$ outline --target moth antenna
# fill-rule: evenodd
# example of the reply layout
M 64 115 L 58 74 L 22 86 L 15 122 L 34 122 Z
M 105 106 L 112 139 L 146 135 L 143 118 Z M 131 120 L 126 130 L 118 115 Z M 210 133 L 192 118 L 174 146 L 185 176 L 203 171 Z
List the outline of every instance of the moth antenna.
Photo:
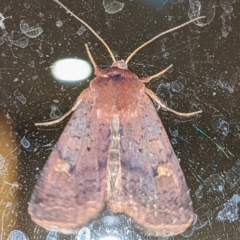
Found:
M 71 11 L 64 5 L 59 1 L 57 0 L 52 0 L 55 2 L 65 9 L 68 12 L 79 21 L 89 29 L 103 44 L 106 48 L 110 55 L 114 63 L 116 61 L 114 56 L 111 50 L 105 41 L 90 27 L 86 22 L 81 19 Z
M 161 108 L 173 113 L 179 116 L 186 117 L 191 117 L 199 114 L 202 113 L 202 110 L 197 111 L 188 113 L 183 113 L 179 112 L 167 107 L 158 97 L 153 91 L 147 88 L 145 88 L 145 91 L 150 98 L 157 103 L 158 107 L 157 106 L 157 111 Z
M 47 122 L 39 123 L 35 123 L 35 126 L 49 126 L 54 125 L 61 122 L 62 121 L 73 112 L 76 110 L 81 103 L 85 95 L 89 92 L 89 88 L 88 88 L 83 91 L 82 91 L 80 95 L 77 99 L 77 100 L 74 104 L 72 108 L 66 113 L 59 118 L 55 120 Z
M 93 66 L 95 70 L 98 68 L 96 63 L 93 57 L 87 44 L 85 44 L 85 45 L 87 52 L 88 55 Z
M 125 62 L 126 62 L 126 65 L 130 60 L 136 53 L 147 45 L 154 41 L 158 38 L 168 33 L 172 32 L 189 24 L 198 20 L 207 17 L 205 16 L 201 16 L 196 18 L 195 18 L 182 24 L 178 26 L 165 31 L 157 35 L 146 42 L 140 46 L 130 54 L 130 55 Z
M 156 74 L 155 74 L 151 76 L 144 77 L 140 79 L 141 81 L 146 83 L 153 79 L 158 77 L 162 75 L 166 72 L 171 68 L 173 67 L 173 64 L 169 65 L 168 67 L 161 71 Z

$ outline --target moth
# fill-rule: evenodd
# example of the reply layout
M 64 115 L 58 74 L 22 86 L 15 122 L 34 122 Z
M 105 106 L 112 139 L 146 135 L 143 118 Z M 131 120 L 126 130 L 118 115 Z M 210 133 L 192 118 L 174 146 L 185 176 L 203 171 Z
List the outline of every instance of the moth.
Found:
M 33 221 L 40 226 L 48 230 L 60 232 L 66 234 L 74 234 L 83 226 L 89 224 L 91 220 L 97 218 L 102 210 L 107 206 L 113 213 L 124 213 L 133 219 L 138 227 L 143 228 L 148 235 L 163 236 L 172 236 L 182 232 L 191 225 L 194 216 L 192 203 L 187 185 L 181 168 L 156 109 L 152 101 L 156 102 L 158 107 L 174 113 L 180 116 L 189 117 L 200 114 L 201 110 L 190 113 L 181 113 L 169 108 L 149 89 L 145 87 L 145 83 L 165 73 L 172 65 L 152 76 L 140 78 L 128 69 L 128 62 L 136 52 L 162 35 L 180 28 L 204 17 L 199 17 L 174 28 L 159 34 L 138 48 L 125 60 L 117 61 L 107 44 L 92 28 L 57 0 L 53 0 L 81 22 L 103 42 L 113 60 L 111 67 L 104 69 L 98 68 L 87 45 L 85 44 L 89 57 L 94 67 L 96 77 L 90 82 L 90 86 L 80 94 L 71 110 L 59 119 L 51 122 L 39 123 L 35 126 L 47 126 L 58 123 L 73 112 L 72 116 L 51 153 L 42 171 L 31 198 L 28 211 Z

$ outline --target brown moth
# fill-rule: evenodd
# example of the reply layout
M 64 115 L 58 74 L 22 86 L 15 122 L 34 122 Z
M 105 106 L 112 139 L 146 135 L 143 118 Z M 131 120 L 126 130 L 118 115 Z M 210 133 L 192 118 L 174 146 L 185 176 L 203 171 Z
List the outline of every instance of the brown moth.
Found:
M 67 9 L 59 0 L 54 0 L 91 30 L 106 47 L 114 61 L 111 67 L 103 70 L 98 68 L 86 44 L 87 51 L 95 70 L 96 77 L 90 82 L 90 86 L 80 94 L 75 104 L 70 111 L 59 119 L 51 122 L 35 124 L 39 126 L 47 126 L 59 122 L 71 113 L 74 112 L 58 141 L 42 171 L 30 201 L 28 211 L 33 221 L 40 226 L 48 230 L 69 234 L 76 233 L 80 228 L 99 216 L 100 212 L 107 206 L 113 213 L 124 213 L 132 218 L 140 228 L 144 228 L 148 235 L 165 236 L 172 236 L 182 232 L 192 224 L 194 214 L 188 188 L 178 160 L 171 145 L 166 132 L 151 99 L 157 103 L 159 107 L 181 116 L 189 117 L 201 113 L 201 110 L 193 113 L 179 113 L 165 106 L 151 90 L 145 87 L 145 83 L 167 71 L 172 65 L 151 77 L 139 78 L 128 69 L 127 63 L 136 52 L 162 35 L 186 25 L 203 17 L 197 18 L 158 35 L 141 46 L 132 53 L 126 61 L 116 61 L 111 51 L 105 42 L 96 33 L 92 28 Z

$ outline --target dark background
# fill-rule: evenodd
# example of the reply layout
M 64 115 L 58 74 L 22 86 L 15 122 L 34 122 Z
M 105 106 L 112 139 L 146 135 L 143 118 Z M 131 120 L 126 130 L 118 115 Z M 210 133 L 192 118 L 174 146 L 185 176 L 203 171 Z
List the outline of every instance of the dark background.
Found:
M 196 3 L 200 3 L 201 9 L 200 14 L 208 16 L 199 25 L 192 24 L 162 37 L 136 54 L 129 64 L 130 69 L 140 76 L 152 75 L 171 64 L 175 67 L 162 77 L 151 81 L 147 86 L 155 92 L 170 107 L 178 111 L 187 112 L 203 109 L 203 114 L 197 118 L 182 119 L 170 113 L 159 111 L 161 118 L 178 157 L 190 189 L 196 215 L 194 225 L 181 235 L 169 239 L 211 240 L 240 239 L 240 229 L 238 211 L 240 176 L 240 107 L 239 33 L 240 25 L 240 4 L 232 0 L 211 1 L 175 0 L 162 2 L 141 0 L 120 1 L 125 4 L 121 11 L 111 14 L 107 3 L 113 1 L 95 1 L 70 0 L 62 2 L 70 9 L 93 27 L 109 45 L 117 59 L 125 59 L 136 48 L 144 42 L 159 33 L 189 20 L 190 6 L 196 9 Z M 37 178 L 51 150 L 68 120 L 56 126 L 47 128 L 36 128 L 33 122 L 42 122 L 50 118 L 51 109 L 58 108 L 57 114 L 61 115 L 68 111 L 81 91 L 88 87 L 89 82 L 70 84 L 55 81 L 50 73 L 50 68 L 55 60 L 68 57 L 77 57 L 89 60 L 83 43 L 88 43 L 99 67 L 111 66 L 111 59 L 104 47 L 88 29 L 80 37 L 76 32 L 83 25 L 52 1 L 18 0 L 11 1 L 1 0 L 0 11 L 5 17 L 13 17 L 4 21 L 6 30 L 0 28 L 0 37 L 14 31 L 13 40 L 24 37 L 30 40 L 25 49 L 10 43 L 12 39 L 7 39 L 0 47 L 0 65 L 1 71 L 0 82 L 1 112 L 0 172 L 1 186 L 0 217 L 2 222 L 0 239 L 6 239 L 12 230 L 20 230 L 30 239 L 46 239 L 48 232 L 32 223 L 27 213 L 27 205 Z M 154 239 L 135 229 L 131 220 L 123 216 L 116 216 L 106 211 L 89 226 L 93 240 L 110 234 L 120 239 Z M 40 26 L 44 32 L 36 38 L 28 38 L 20 29 L 20 20 L 24 20 L 32 26 Z M 74 236 L 59 236 L 58 239 L 74 239 Z M 56 26 L 57 21 L 64 23 L 61 27 Z

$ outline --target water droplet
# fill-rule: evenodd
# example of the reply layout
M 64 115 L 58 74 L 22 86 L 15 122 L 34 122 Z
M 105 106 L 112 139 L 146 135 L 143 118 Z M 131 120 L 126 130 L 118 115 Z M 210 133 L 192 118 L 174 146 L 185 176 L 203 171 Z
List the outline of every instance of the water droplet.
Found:
M 46 238 L 46 240 L 57 240 L 58 238 L 58 234 L 55 232 L 49 232 Z
M 22 141 L 20 141 L 22 146 L 25 148 L 29 148 L 30 147 L 30 143 L 25 137 L 25 136 L 20 140 Z
M 177 80 L 176 80 L 171 83 L 171 87 L 173 92 L 180 92 L 184 87 L 182 83 Z
M 83 26 L 81 26 L 77 32 L 77 33 L 79 36 L 83 34 L 86 30 L 87 29 Z
M 90 228 L 84 227 L 78 232 L 78 234 L 76 238 L 78 240 L 90 240 L 91 238 L 91 233 L 89 229 Z
M 238 213 L 239 207 L 238 209 L 238 204 L 240 201 L 240 195 L 238 194 L 234 194 L 232 198 L 230 199 L 225 203 L 224 202 L 224 207 L 220 212 L 219 210 L 217 217 L 215 218 L 219 221 L 226 221 L 233 222 L 237 220 L 238 220 L 239 216 Z
M 27 238 L 24 233 L 22 231 L 18 230 L 13 230 L 9 235 L 7 239 L 8 240 L 28 240 L 28 236 Z
M 203 196 L 203 185 L 199 185 L 198 189 L 195 191 L 195 194 L 198 199 L 201 199 Z
M 56 26 L 59 27 L 59 28 L 63 26 L 63 22 L 59 20 L 56 22 Z
M 222 191 L 225 185 L 225 180 L 218 174 L 214 174 L 210 175 L 207 179 L 206 177 L 205 183 L 205 186 L 209 188 L 208 190 L 215 191 L 220 191 L 220 189 L 222 189 L 221 192 Z
M 35 64 L 34 60 L 32 61 L 28 64 L 30 67 L 31 68 L 35 68 Z
M 176 138 L 172 138 L 171 141 L 172 145 L 178 144 L 177 143 L 177 142 Z
M 14 95 L 17 99 L 19 101 L 23 104 L 27 103 L 26 102 L 26 99 L 22 93 L 18 90 L 17 89 L 14 93 Z
M 169 130 L 170 134 L 174 137 L 178 137 L 179 135 L 178 130 L 173 130 L 173 132 L 170 128 Z
M 9 39 L 12 44 L 21 48 L 26 48 L 28 45 L 29 41 L 30 40 L 24 37 L 21 38 L 17 39 L 18 40 L 13 40 Z
M 54 108 L 53 106 L 50 114 L 51 119 L 56 119 L 60 117 L 61 115 L 62 117 L 62 114 L 60 110 L 59 111 L 58 107 L 54 106 Z
M 43 30 L 42 28 L 37 26 L 31 27 L 30 26 L 25 20 L 21 20 L 20 24 L 20 28 L 23 33 L 27 36 L 31 38 L 35 38 L 42 34 Z
M 117 1 L 115 0 L 103 0 L 103 5 L 105 9 L 106 12 L 110 14 L 113 14 L 118 12 L 122 10 L 125 4 Z

